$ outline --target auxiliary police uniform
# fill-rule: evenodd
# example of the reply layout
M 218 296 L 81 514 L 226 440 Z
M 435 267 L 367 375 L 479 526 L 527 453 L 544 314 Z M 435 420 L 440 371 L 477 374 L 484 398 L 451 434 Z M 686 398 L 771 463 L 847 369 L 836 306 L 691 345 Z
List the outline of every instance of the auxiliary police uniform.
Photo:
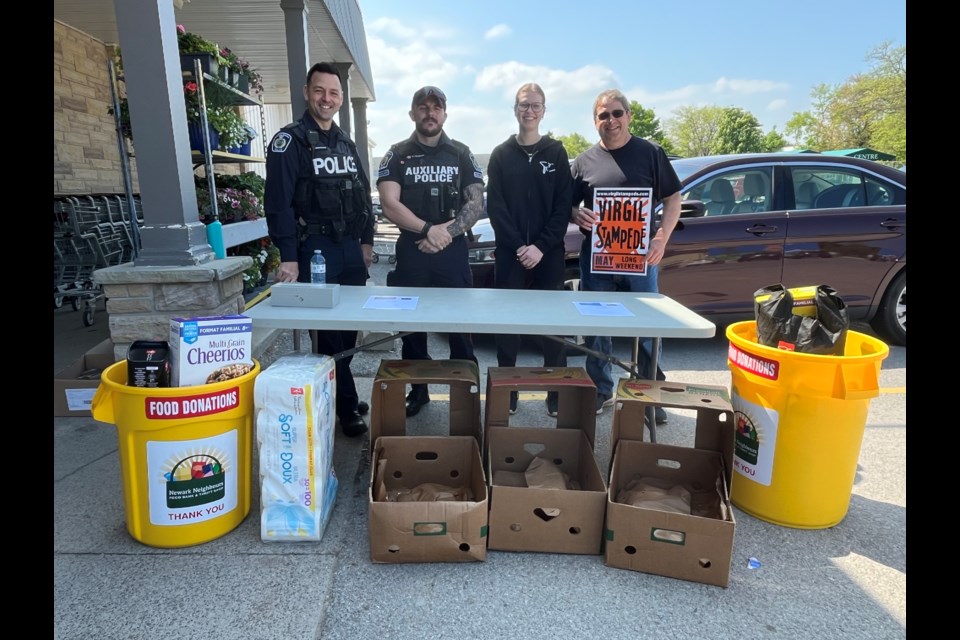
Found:
M 364 286 L 369 276 L 360 244 L 373 245 L 374 225 L 369 181 L 359 160 L 360 155 L 354 142 L 334 123 L 328 132 L 323 131 L 307 111 L 301 119 L 284 127 L 272 138 L 267 155 L 267 178 L 265 188 L 265 211 L 270 236 L 284 262 L 298 261 L 300 282 L 310 282 L 310 260 L 316 249 L 320 249 L 326 261 L 326 282 L 332 284 Z M 354 417 L 358 408 L 358 396 L 350 367 L 352 355 L 336 361 L 336 409 L 342 425 L 345 418 Z M 314 352 L 331 356 L 356 346 L 357 331 L 318 331 Z
M 377 182 L 390 181 L 401 184 L 400 202 L 421 219 L 432 224 L 442 224 L 454 218 L 465 200 L 463 194 L 466 186 L 483 183 L 482 172 L 467 146 L 448 137 L 443 131 L 435 148 L 417 142 L 415 133 L 409 138 L 392 146 L 379 165 Z M 454 238 L 449 246 L 435 254 L 423 253 L 415 243 L 422 238 L 419 233 L 401 230 L 396 246 L 396 269 L 388 275 L 388 284 L 392 286 L 423 287 L 472 287 L 472 274 L 469 266 L 467 240 L 464 234 Z M 402 339 L 402 359 L 431 360 L 427 347 L 427 333 L 410 333 Z M 476 361 L 470 334 L 449 333 L 450 358 Z M 415 385 L 412 394 L 428 401 L 426 385 Z

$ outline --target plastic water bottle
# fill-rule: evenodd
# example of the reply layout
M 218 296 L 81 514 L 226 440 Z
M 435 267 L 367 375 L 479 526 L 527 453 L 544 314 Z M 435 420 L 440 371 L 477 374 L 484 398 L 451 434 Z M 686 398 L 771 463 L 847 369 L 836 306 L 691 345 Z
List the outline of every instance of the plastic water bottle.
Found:
M 316 249 L 311 260 L 311 284 L 326 284 L 326 264 L 325 259 L 322 254 L 320 249 Z

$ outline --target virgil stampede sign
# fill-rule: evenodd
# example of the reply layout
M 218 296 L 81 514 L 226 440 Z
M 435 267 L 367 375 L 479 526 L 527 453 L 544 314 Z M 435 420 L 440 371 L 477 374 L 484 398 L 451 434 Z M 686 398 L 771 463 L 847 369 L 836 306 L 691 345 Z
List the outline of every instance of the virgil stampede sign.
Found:
M 652 214 L 652 188 L 596 188 L 594 192 L 593 211 L 598 215 L 592 231 L 591 273 L 613 273 L 641 275 L 646 274 L 646 258 L 650 237 L 650 225 Z

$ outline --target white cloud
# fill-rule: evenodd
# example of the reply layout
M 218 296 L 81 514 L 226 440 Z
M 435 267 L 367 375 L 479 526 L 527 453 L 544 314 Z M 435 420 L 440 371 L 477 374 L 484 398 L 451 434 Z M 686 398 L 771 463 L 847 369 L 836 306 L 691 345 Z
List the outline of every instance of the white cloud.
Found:
M 764 80 L 738 79 L 729 79 L 721 76 L 713 85 L 713 89 L 714 93 L 739 95 L 780 91 L 784 91 L 789 89 L 790 85 L 787 83 Z
M 609 68 L 598 65 L 587 65 L 571 71 L 540 66 L 528 65 L 514 61 L 485 67 L 475 77 L 474 88 L 483 91 L 498 91 L 508 100 L 513 98 L 518 88 L 526 82 L 535 82 L 542 87 L 549 103 L 572 103 L 581 104 L 585 96 L 593 97 L 602 90 L 619 85 L 615 75 Z
M 372 37 L 367 42 L 371 63 L 372 71 L 376 79 L 378 99 L 386 99 L 388 94 L 409 99 L 418 88 L 428 83 L 442 87 L 460 74 L 460 70 L 443 56 L 437 49 L 422 41 L 416 41 L 398 46 L 388 45 L 383 39 Z
M 773 100 L 767 104 L 766 109 L 768 111 L 774 112 L 783 111 L 787 106 L 787 100 L 782 98 Z
M 508 36 L 512 33 L 512 29 L 508 25 L 502 24 L 498 24 L 488 30 L 484 35 L 484 39 L 490 40 Z

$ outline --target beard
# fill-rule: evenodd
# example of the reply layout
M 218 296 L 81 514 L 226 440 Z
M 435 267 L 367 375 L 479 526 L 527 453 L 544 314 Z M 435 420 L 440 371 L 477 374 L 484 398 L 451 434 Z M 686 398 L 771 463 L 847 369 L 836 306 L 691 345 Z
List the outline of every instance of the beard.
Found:
M 427 121 L 418 121 L 415 125 L 416 132 L 422 136 L 427 137 L 432 137 L 440 134 L 444 127 L 436 121 L 434 119 L 428 123 L 437 127 L 436 131 L 432 131 L 426 128 L 425 123 Z

